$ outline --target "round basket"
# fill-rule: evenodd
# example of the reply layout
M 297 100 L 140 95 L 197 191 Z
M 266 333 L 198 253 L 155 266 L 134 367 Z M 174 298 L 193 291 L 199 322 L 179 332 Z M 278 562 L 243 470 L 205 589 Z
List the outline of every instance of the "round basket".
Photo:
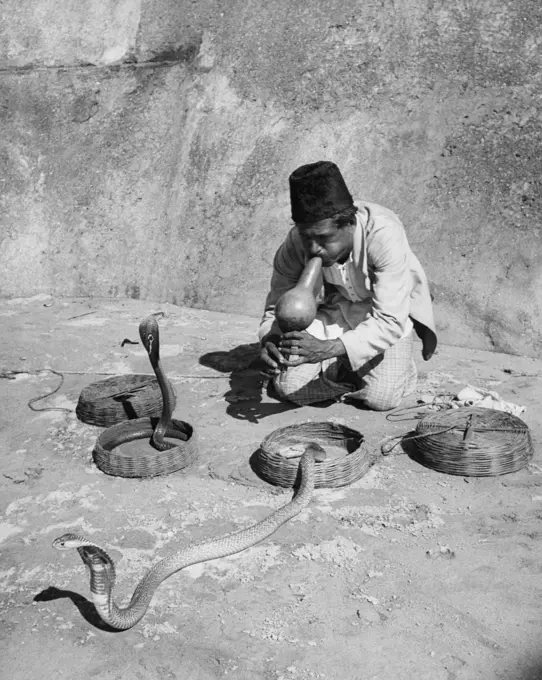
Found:
M 148 375 L 134 374 L 116 376 L 93 383 L 85 387 L 81 392 L 76 409 L 76 415 L 82 422 L 101 427 L 108 427 L 124 421 L 145 417 L 155 417 L 160 415 L 162 410 L 162 395 L 156 378 Z
M 164 451 L 158 451 L 149 446 L 143 451 L 137 451 L 123 452 L 118 448 L 120 444 L 131 442 L 140 439 L 150 440 L 158 419 L 148 418 L 141 418 L 125 423 L 120 423 L 109 428 L 103 432 L 97 440 L 93 451 L 93 458 L 98 468 L 107 474 L 124 477 L 151 477 L 169 474 L 184 468 L 196 460 L 199 454 L 195 429 L 190 424 L 173 418 L 165 434 L 168 439 L 177 439 L 183 442 L 177 446 Z
M 467 407 L 443 412 L 437 412 L 424 416 L 419 423 L 413 436 L 406 438 L 411 449 L 411 457 L 425 466 L 443 473 L 464 476 L 496 476 L 518 471 L 524 467 L 533 456 L 533 446 L 528 426 L 519 418 L 509 413 L 480 407 Z
M 315 476 L 315 488 L 340 487 L 353 483 L 362 477 L 375 461 L 375 457 L 369 455 L 363 435 L 358 431 L 336 423 L 325 421 L 321 422 L 311 422 L 289 426 L 275 430 L 263 440 L 260 447 L 253 457 L 253 470 L 264 480 L 274 485 L 285 487 L 294 487 L 298 476 L 299 457 L 284 457 L 293 451 L 299 455 L 308 443 L 315 442 L 319 444 L 329 453 L 332 448 L 341 450 L 341 455 L 332 457 L 316 465 Z

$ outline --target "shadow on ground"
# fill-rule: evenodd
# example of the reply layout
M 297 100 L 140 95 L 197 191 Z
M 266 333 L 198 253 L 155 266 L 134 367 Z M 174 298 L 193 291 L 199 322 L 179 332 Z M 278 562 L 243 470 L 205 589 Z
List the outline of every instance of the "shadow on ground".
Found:
M 223 395 L 228 403 L 226 413 L 233 418 L 256 423 L 266 417 L 296 408 L 295 404 L 282 402 L 277 400 L 272 386 L 266 377 L 261 374 L 263 363 L 259 355 L 259 343 L 253 343 L 240 345 L 230 350 L 209 352 L 201 356 L 199 360 L 200 364 L 223 373 L 230 373 L 229 385 L 230 389 Z M 269 403 L 262 401 L 265 395 L 275 401 Z
M 238 346 L 230 350 L 210 352 L 201 356 L 199 360 L 200 364 L 223 373 L 230 373 L 230 390 L 223 395 L 228 403 L 226 413 L 236 419 L 257 423 L 263 418 L 295 409 L 300 407 L 294 403 L 284 402 L 279 400 L 271 382 L 261 372 L 264 364 L 259 355 L 259 343 L 252 343 Z M 317 408 L 327 408 L 334 400 L 329 400 L 311 405 Z M 263 401 L 264 397 L 269 398 L 271 402 Z
M 34 602 L 47 602 L 59 599 L 66 598 L 70 599 L 78 610 L 83 618 L 94 627 L 106 632 L 113 632 L 117 633 L 122 632 L 110 626 L 101 619 L 93 603 L 83 596 L 72 591 L 60 589 L 53 586 L 50 586 L 36 595 L 33 599 Z

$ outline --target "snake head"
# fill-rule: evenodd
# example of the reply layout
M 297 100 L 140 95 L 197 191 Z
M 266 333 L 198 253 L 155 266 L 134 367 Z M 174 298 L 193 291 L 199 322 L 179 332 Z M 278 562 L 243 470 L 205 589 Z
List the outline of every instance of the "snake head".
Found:
M 307 445 L 305 449 L 305 453 L 309 452 L 313 455 L 315 462 L 323 462 L 327 457 L 326 451 L 316 442 L 312 442 Z
M 86 539 L 82 537 L 72 533 L 67 533 L 57 538 L 52 542 L 52 547 L 59 550 L 67 550 L 80 547 L 81 545 L 86 543 Z
M 156 363 L 159 359 L 159 326 L 155 315 L 151 314 L 142 321 L 139 326 L 139 332 L 141 341 L 147 352 L 152 363 Z

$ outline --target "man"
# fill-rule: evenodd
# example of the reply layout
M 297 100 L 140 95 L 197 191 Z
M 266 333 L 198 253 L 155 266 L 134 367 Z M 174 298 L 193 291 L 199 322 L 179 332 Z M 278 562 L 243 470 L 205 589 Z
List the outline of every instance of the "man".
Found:
M 333 162 L 321 161 L 299 167 L 289 178 L 292 217 L 295 224 L 275 254 L 273 274 L 259 333 L 264 372 L 272 378 L 279 397 L 303 405 L 347 396 L 374 410 L 391 410 L 416 388 L 417 371 L 413 356 L 413 329 L 423 342 L 422 356 L 428 361 L 437 346 L 431 298 L 425 273 L 409 246 L 403 225 L 393 212 L 376 204 L 353 200 L 338 167 Z M 314 257 L 322 258 L 322 272 L 318 288 L 318 311 L 314 322 L 304 331 L 281 334 L 274 313 L 275 305 L 283 293 L 295 286 L 308 260 Z

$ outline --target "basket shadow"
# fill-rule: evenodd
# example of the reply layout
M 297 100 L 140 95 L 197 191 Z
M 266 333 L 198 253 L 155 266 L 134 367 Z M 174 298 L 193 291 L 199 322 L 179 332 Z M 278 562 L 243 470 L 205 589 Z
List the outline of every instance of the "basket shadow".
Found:
M 57 588 L 53 586 L 50 586 L 34 596 L 33 601 L 37 603 L 42 602 L 48 602 L 59 599 L 66 598 L 70 599 L 79 611 L 82 617 L 91 625 L 105 632 L 120 633 L 121 631 L 112 627 L 101 619 L 93 603 L 83 596 L 72 591 Z
M 130 397 L 123 396 L 121 397 L 114 397 L 113 400 L 121 403 L 124 411 L 126 415 L 126 420 L 133 420 L 139 417 L 131 401 Z
M 253 452 L 248 461 L 251 469 L 258 478 L 267 483 L 279 488 L 285 488 L 283 485 L 273 482 L 269 477 L 262 474 L 260 466 L 259 455 L 261 451 L 260 447 Z M 295 480 L 292 486 L 287 488 L 299 489 L 302 480 L 301 467 L 299 467 L 296 476 Z
M 403 435 L 400 441 L 400 445 L 407 456 L 413 461 L 423 466 L 424 467 L 428 467 L 423 457 L 420 453 L 416 447 L 414 436 L 415 437 L 418 431 L 412 430 Z

